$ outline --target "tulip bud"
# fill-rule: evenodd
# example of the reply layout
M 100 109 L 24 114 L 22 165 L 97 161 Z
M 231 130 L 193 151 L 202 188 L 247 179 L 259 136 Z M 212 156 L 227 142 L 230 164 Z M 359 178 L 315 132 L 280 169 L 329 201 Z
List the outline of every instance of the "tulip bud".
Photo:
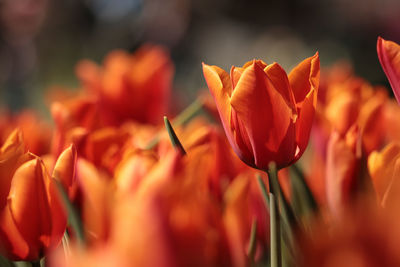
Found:
M 11 260 L 36 260 L 43 256 L 46 250 L 56 246 L 60 242 L 66 227 L 67 221 L 66 214 L 59 197 L 55 182 L 48 172 L 42 160 L 38 157 L 31 153 L 25 153 L 24 146 L 20 131 L 14 131 L 5 143 L 0 150 L 1 189 L 0 192 L 0 252 Z M 67 177 L 70 168 L 59 168 L 59 175 Z M 61 163 L 67 159 L 59 159 L 57 162 L 58 166 L 63 165 L 73 168 L 75 164 Z
M 276 63 L 268 65 L 260 60 L 254 60 L 245 64 L 242 68 L 232 67 L 230 76 L 219 67 L 203 64 L 203 73 L 209 88 L 215 100 L 225 132 L 232 147 L 238 156 L 247 164 L 255 168 L 266 170 L 271 162 L 275 162 L 278 168 L 282 168 L 292 164 L 300 158 L 306 148 L 315 111 L 319 81 L 319 58 L 318 53 L 305 60 L 295 67 L 289 75 Z

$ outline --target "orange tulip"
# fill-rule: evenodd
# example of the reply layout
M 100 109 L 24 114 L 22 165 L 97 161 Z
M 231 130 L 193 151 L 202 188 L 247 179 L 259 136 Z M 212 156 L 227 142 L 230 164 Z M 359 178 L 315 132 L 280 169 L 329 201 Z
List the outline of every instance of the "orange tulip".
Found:
M 52 130 L 49 124 L 44 120 L 38 116 L 38 114 L 32 110 L 25 110 L 20 112 L 16 114 L 11 114 L 11 111 L 6 110 L 0 112 L 0 144 L 3 144 L 8 137 L 14 130 L 15 128 L 19 128 L 24 138 L 24 142 L 29 151 L 35 154 L 40 156 L 49 153 L 51 144 Z
M 302 62 L 287 75 L 280 65 L 276 63 L 268 65 L 259 59 L 248 62 L 242 68 L 232 67 L 230 76 L 219 67 L 203 64 L 203 73 L 209 88 L 214 98 L 227 136 L 231 145 L 236 153 L 246 164 L 259 169 L 267 169 L 270 162 L 275 162 L 280 169 L 298 160 L 307 146 L 316 105 L 320 69 L 318 52 L 312 57 L 308 58 Z
M 53 179 L 49 174 L 42 160 L 33 154 L 25 152 L 24 146 L 20 132 L 14 131 L 5 143 L 0 150 L 1 189 L 0 192 L 0 247 L 1 253 L 14 260 L 36 260 L 43 256 L 45 250 L 55 246 L 60 242 L 66 227 L 66 215 L 58 195 L 58 192 Z M 73 172 L 69 168 L 74 168 L 73 157 L 68 157 L 68 150 L 56 163 L 56 167 L 53 175 L 65 182 L 70 179 Z
M 389 81 L 393 91 L 398 103 L 400 103 L 400 46 L 394 42 L 385 40 L 378 36 L 377 45 L 377 51 L 379 60 L 384 71 Z
M 166 111 L 169 98 L 174 67 L 166 50 L 160 46 L 146 44 L 131 55 L 123 51 L 113 51 L 106 57 L 102 66 L 98 66 L 93 62 L 86 60 L 79 63 L 76 69 L 78 78 L 82 81 L 84 88 L 98 97 L 100 107 L 99 112 L 107 125 L 118 125 L 125 120 L 129 119 L 145 123 L 159 123 Z

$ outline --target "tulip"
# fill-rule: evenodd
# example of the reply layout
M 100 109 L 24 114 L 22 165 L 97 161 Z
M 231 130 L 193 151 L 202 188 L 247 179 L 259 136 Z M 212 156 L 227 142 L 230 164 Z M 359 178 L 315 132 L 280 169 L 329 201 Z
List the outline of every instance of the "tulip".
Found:
M 241 68 L 232 67 L 230 76 L 219 67 L 203 64 L 203 72 L 208 86 L 215 100 L 225 132 L 232 147 L 238 156 L 248 165 L 255 168 L 266 170 L 271 162 L 275 162 L 280 169 L 297 161 L 303 153 L 307 145 L 316 106 L 320 70 L 318 52 L 312 57 L 308 58 L 295 67 L 288 76 L 279 64 L 275 63 L 268 65 L 260 60 L 254 60 L 247 63 Z
M 52 133 L 50 125 L 38 116 L 36 112 L 32 110 L 25 110 L 16 114 L 11 114 L 11 112 L 7 110 L 0 112 L 0 143 L 2 144 L 14 130 L 15 128 L 19 128 L 22 133 L 24 138 L 24 142 L 29 151 L 35 154 L 40 156 L 49 153 L 50 148 L 50 144 Z
M 125 52 L 116 50 L 107 55 L 102 66 L 99 66 L 93 62 L 86 60 L 80 62 L 76 69 L 78 78 L 80 79 L 85 89 L 98 97 L 99 111 L 104 122 L 108 125 L 118 125 L 126 120 L 134 120 L 139 122 L 156 124 L 160 122 L 167 108 L 169 98 L 174 67 L 166 50 L 160 46 L 150 45 L 148 44 L 143 46 L 132 55 Z
M 382 67 L 389 81 L 392 88 L 394 94 L 398 103 L 400 103 L 400 46 L 394 42 L 385 40 L 378 36 L 377 45 L 377 51 L 379 60 Z
M 54 180 L 49 174 L 42 160 L 34 154 L 25 152 L 22 136 L 19 131 L 14 131 L 1 148 L 0 153 L 1 184 L 0 197 L 0 249 L 2 254 L 13 260 L 36 260 L 43 256 L 45 251 L 58 245 L 62 237 L 66 227 L 67 219 Z M 58 177 L 67 184 L 74 172 L 70 169 L 74 167 L 74 161 L 67 150 L 57 161 L 55 171 L 52 175 Z

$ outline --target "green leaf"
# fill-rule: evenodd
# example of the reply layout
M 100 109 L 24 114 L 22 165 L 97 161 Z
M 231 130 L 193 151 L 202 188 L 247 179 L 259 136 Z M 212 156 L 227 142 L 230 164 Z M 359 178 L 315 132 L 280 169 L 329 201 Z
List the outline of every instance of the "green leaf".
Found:
M 63 203 L 68 213 L 68 220 L 70 224 L 74 231 L 79 243 L 83 245 L 85 242 L 85 240 L 83 226 L 81 219 L 75 208 L 69 199 L 68 195 L 65 191 L 62 185 L 58 180 L 54 179 L 55 182 L 60 193 L 62 200 Z
M 180 151 L 182 155 L 186 155 L 186 152 L 176 134 L 171 124 L 166 116 L 164 116 L 164 120 L 165 126 L 168 132 L 171 142 L 173 146 L 174 147 Z
M 290 177 L 294 196 L 296 199 L 297 210 L 302 213 L 300 215 L 305 215 L 309 213 L 317 213 L 319 209 L 318 205 L 314 197 L 305 180 L 304 175 L 300 168 L 295 164 L 290 167 Z

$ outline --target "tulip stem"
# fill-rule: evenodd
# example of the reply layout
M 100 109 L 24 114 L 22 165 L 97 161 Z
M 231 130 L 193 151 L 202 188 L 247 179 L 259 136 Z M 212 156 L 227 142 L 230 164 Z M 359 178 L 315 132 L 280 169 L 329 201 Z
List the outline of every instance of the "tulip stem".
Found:
M 197 99 L 193 102 L 186 108 L 177 116 L 175 117 L 173 121 L 174 125 L 180 125 L 184 124 L 196 115 L 198 111 L 202 108 L 203 104 L 199 99 Z
M 298 227 L 297 226 L 297 220 L 292 209 L 290 205 L 286 199 L 281 188 L 280 184 L 278 180 L 277 169 L 275 163 L 273 163 L 269 165 L 269 170 L 267 171 L 269 179 L 270 190 L 275 193 L 276 197 L 277 197 L 279 202 L 282 207 L 282 217 L 285 223 L 292 228 Z
M 267 209 L 269 209 L 269 198 L 267 189 L 265 184 L 263 180 L 262 179 L 261 175 L 257 175 L 257 178 L 261 191 L 264 201 L 264 203 Z
M 280 186 L 278 179 L 278 174 L 277 169 L 275 163 L 271 163 L 267 172 L 269 181 L 270 191 L 276 196 L 276 200 L 279 204 L 280 209 L 278 209 L 283 220 L 281 225 L 282 227 L 282 236 L 283 240 L 291 255 L 293 255 L 293 249 L 294 251 L 293 242 L 294 238 L 293 237 L 293 229 L 296 229 L 298 226 L 298 222 L 291 207 L 289 203 L 286 199 Z
M 280 219 L 279 210 L 277 196 L 277 194 L 279 199 L 279 191 L 274 185 L 275 179 L 277 182 L 277 171 L 275 163 L 271 163 L 267 172 L 268 176 L 269 190 L 269 201 L 270 223 L 270 257 L 271 267 L 282 267 L 281 239 Z
M 280 233 L 280 221 L 278 211 L 277 203 L 275 197 L 275 196 L 271 191 L 269 194 L 270 216 L 270 257 L 271 267 L 281 267 L 281 245 L 280 240 L 281 242 Z

